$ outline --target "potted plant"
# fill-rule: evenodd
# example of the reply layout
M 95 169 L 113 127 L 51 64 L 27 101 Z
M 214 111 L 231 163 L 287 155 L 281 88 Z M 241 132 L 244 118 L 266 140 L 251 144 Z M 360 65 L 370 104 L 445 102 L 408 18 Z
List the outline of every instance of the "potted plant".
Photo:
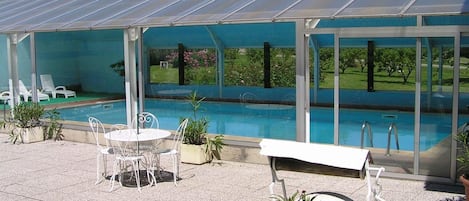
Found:
M 458 163 L 458 172 L 460 175 L 459 180 L 461 181 L 465 188 L 466 200 L 469 201 L 469 129 L 465 128 L 469 125 L 466 123 L 461 130 L 459 130 L 456 136 L 456 140 L 458 143 L 458 155 L 456 159 Z
M 44 107 L 37 103 L 26 102 L 22 102 L 13 108 L 12 115 L 12 119 L 7 121 L 3 122 L 3 127 L 7 127 L 12 130 L 10 130 L 9 139 L 12 144 L 21 143 L 29 143 L 41 141 L 48 139 L 54 138 L 56 140 L 62 139 L 61 128 L 63 127 L 57 122 L 60 118 L 59 114 L 56 110 L 49 111 L 45 111 Z M 45 117 L 49 120 L 47 122 L 41 121 L 41 119 L 44 115 L 48 115 Z
M 215 157 L 219 159 L 220 157 L 220 153 L 224 145 L 223 140 L 223 135 L 217 135 L 214 137 L 209 137 L 207 134 L 208 123 L 209 123 L 208 119 L 204 117 L 198 117 L 197 114 L 202 102 L 205 98 L 205 97 L 198 99 L 196 91 L 188 95 L 188 99 L 191 105 L 192 109 L 192 117 L 189 117 L 183 140 L 183 144 L 181 146 L 181 161 L 186 163 L 197 164 L 202 164 L 211 161 Z

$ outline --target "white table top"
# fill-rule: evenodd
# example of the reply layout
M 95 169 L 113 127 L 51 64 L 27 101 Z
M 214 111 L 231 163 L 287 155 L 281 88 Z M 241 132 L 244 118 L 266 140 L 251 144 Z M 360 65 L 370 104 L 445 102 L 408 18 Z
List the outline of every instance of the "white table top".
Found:
M 145 129 L 139 129 L 139 133 L 137 137 L 135 128 L 133 131 L 129 129 L 119 130 L 113 131 L 106 133 L 105 133 L 104 137 L 109 140 L 118 141 L 148 141 L 160 139 L 165 138 L 171 135 L 171 132 L 167 130 L 157 129 L 152 128 L 149 128 Z M 122 132 L 126 133 L 124 134 L 120 133 Z M 133 136 L 128 136 L 131 135 Z

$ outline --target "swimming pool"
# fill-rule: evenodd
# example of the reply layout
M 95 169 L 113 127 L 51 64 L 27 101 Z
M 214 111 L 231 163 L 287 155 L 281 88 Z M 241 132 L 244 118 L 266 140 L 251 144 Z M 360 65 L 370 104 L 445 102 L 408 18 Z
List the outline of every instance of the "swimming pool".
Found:
M 203 115 L 209 119 L 209 125 L 208 132 L 228 135 L 249 137 L 294 140 L 296 135 L 295 107 L 286 105 L 264 104 L 247 104 L 204 101 L 199 111 L 199 115 Z M 360 146 L 361 127 L 364 121 L 368 121 L 372 128 L 374 148 L 386 148 L 389 123 L 394 122 L 398 128 L 398 132 L 400 149 L 413 151 L 414 133 L 414 114 L 409 112 L 392 111 L 359 110 L 353 109 L 340 109 L 339 137 L 339 143 L 354 146 Z M 112 124 L 117 123 L 126 123 L 125 101 L 106 103 L 70 108 L 58 109 L 63 119 L 68 120 L 86 122 L 89 116 L 94 116 L 98 118 L 104 123 Z M 161 129 L 176 129 L 180 118 L 192 116 L 191 103 L 181 100 L 172 100 L 150 99 L 145 101 L 146 111 L 152 112 L 158 117 Z M 450 115 L 445 116 L 441 114 L 427 115 L 422 114 L 422 118 L 421 135 L 421 150 L 425 151 L 434 146 L 449 136 L 451 123 Z M 321 143 L 333 143 L 333 112 L 331 108 L 311 107 L 311 141 Z M 394 137 L 391 138 L 391 148 L 395 149 Z M 369 146 L 368 140 L 365 138 L 365 146 Z

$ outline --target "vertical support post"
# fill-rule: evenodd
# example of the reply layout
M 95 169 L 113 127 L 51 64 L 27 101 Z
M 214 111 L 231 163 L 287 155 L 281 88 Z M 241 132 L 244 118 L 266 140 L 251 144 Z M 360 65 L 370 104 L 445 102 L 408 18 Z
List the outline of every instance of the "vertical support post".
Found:
M 32 96 L 32 100 L 33 102 L 37 102 L 39 101 L 37 91 L 37 71 L 36 56 L 35 37 L 35 33 L 33 32 L 34 33 L 30 33 L 30 48 L 31 66 L 31 80 Z
M 126 104 L 127 124 L 132 126 L 132 119 L 136 117 L 138 108 L 137 101 L 136 65 L 135 44 L 138 37 L 138 33 L 136 28 L 131 28 L 124 30 L 124 52 L 125 74 L 125 78 L 126 100 Z
M 20 94 L 19 93 L 18 68 L 17 47 L 18 39 L 18 35 L 16 34 L 9 34 L 7 37 L 7 48 L 9 76 L 10 77 L 9 82 L 10 91 L 12 99 L 12 104 L 11 106 L 12 108 L 20 102 L 19 98 Z
M 339 83 L 339 63 L 340 43 L 340 39 L 337 32 L 334 35 L 334 144 L 337 145 L 339 144 L 339 92 L 340 86 Z
M 185 68 L 184 55 L 185 49 L 182 43 L 179 43 L 178 46 L 178 59 L 179 77 L 179 85 L 184 85 L 184 78 L 185 80 L 184 73 Z
M 268 42 L 264 42 L 264 88 L 271 88 L 271 66 L 270 59 L 271 55 L 270 50 L 270 45 Z
M 317 103 L 318 93 L 319 89 L 320 75 L 320 57 L 319 53 L 320 49 L 318 41 L 317 41 L 316 37 L 311 37 L 310 35 L 310 40 L 312 44 L 311 46 L 312 46 L 314 53 L 313 52 L 314 59 L 313 72 L 314 70 L 313 77 L 314 84 L 313 89 L 313 103 Z
M 456 136 L 458 131 L 459 105 L 459 92 L 460 70 L 460 50 L 461 32 L 457 32 L 454 38 L 454 49 L 453 82 L 453 93 L 452 101 L 453 99 L 452 106 L 452 122 L 451 126 L 452 130 L 451 155 L 451 159 L 450 176 L 453 181 L 456 180 L 456 166 L 456 160 L 455 160 L 457 152 L 457 147 Z
M 376 91 L 374 89 L 374 41 L 368 41 L 368 45 L 367 60 L 367 69 L 368 67 L 367 74 L 368 86 L 367 88 L 368 92 L 372 92 Z
M 420 156 L 420 126 L 421 98 L 421 72 L 422 64 L 421 66 L 422 48 L 422 38 L 418 37 L 417 39 L 416 37 L 416 75 L 415 88 L 416 86 L 415 93 L 415 107 L 414 123 L 415 121 L 414 128 L 414 165 L 414 170 L 413 174 L 416 175 L 420 174 L 419 173 Z
M 422 44 L 425 43 L 425 45 L 427 53 L 427 76 L 427 80 L 426 87 L 427 85 L 426 97 L 427 95 L 426 100 L 427 104 L 426 107 L 428 110 L 431 109 L 432 101 L 433 89 L 432 91 L 433 86 L 432 82 L 433 68 L 433 56 L 432 45 L 428 37 L 424 37 L 426 38 L 423 38 Z
M 295 26 L 296 30 L 295 32 L 296 44 L 296 140 L 300 142 L 305 142 L 309 143 L 310 141 L 310 91 L 309 93 L 310 87 L 309 67 L 308 60 L 309 52 L 308 43 L 309 39 L 309 35 L 306 31 L 305 24 L 306 20 L 296 20 Z
M 219 98 L 223 98 L 224 75 L 224 57 L 225 53 L 224 52 L 225 48 L 223 43 L 222 42 L 212 30 L 207 26 L 205 26 L 206 29 L 215 45 L 216 49 L 216 55 L 217 61 L 216 59 L 217 71 L 216 81 L 219 91 Z
M 144 101 L 145 97 L 145 87 L 144 83 L 146 80 L 143 73 L 144 64 L 143 53 L 143 28 L 138 28 L 138 55 L 138 60 L 137 64 L 138 70 L 138 78 L 137 76 L 138 84 L 138 94 L 139 110 L 137 110 L 141 113 L 146 110 L 145 109 Z

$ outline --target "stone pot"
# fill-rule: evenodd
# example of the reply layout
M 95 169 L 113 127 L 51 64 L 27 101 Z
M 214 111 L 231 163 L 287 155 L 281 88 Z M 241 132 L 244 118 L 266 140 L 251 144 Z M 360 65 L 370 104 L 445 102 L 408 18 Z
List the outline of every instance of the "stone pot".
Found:
M 461 181 L 465 188 L 466 201 L 469 201 L 469 179 L 467 179 L 463 176 L 465 175 L 461 175 L 459 178 L 460 182 Z
M 198 164 L 198 165 L 206 163 L 210 161 L 210 159 L 205 150 L 206 148 L 205 144 L 201 145 L 186 144 L 182 144 L 181 147 L 181 162 L 186 163 L 194 164 Z

